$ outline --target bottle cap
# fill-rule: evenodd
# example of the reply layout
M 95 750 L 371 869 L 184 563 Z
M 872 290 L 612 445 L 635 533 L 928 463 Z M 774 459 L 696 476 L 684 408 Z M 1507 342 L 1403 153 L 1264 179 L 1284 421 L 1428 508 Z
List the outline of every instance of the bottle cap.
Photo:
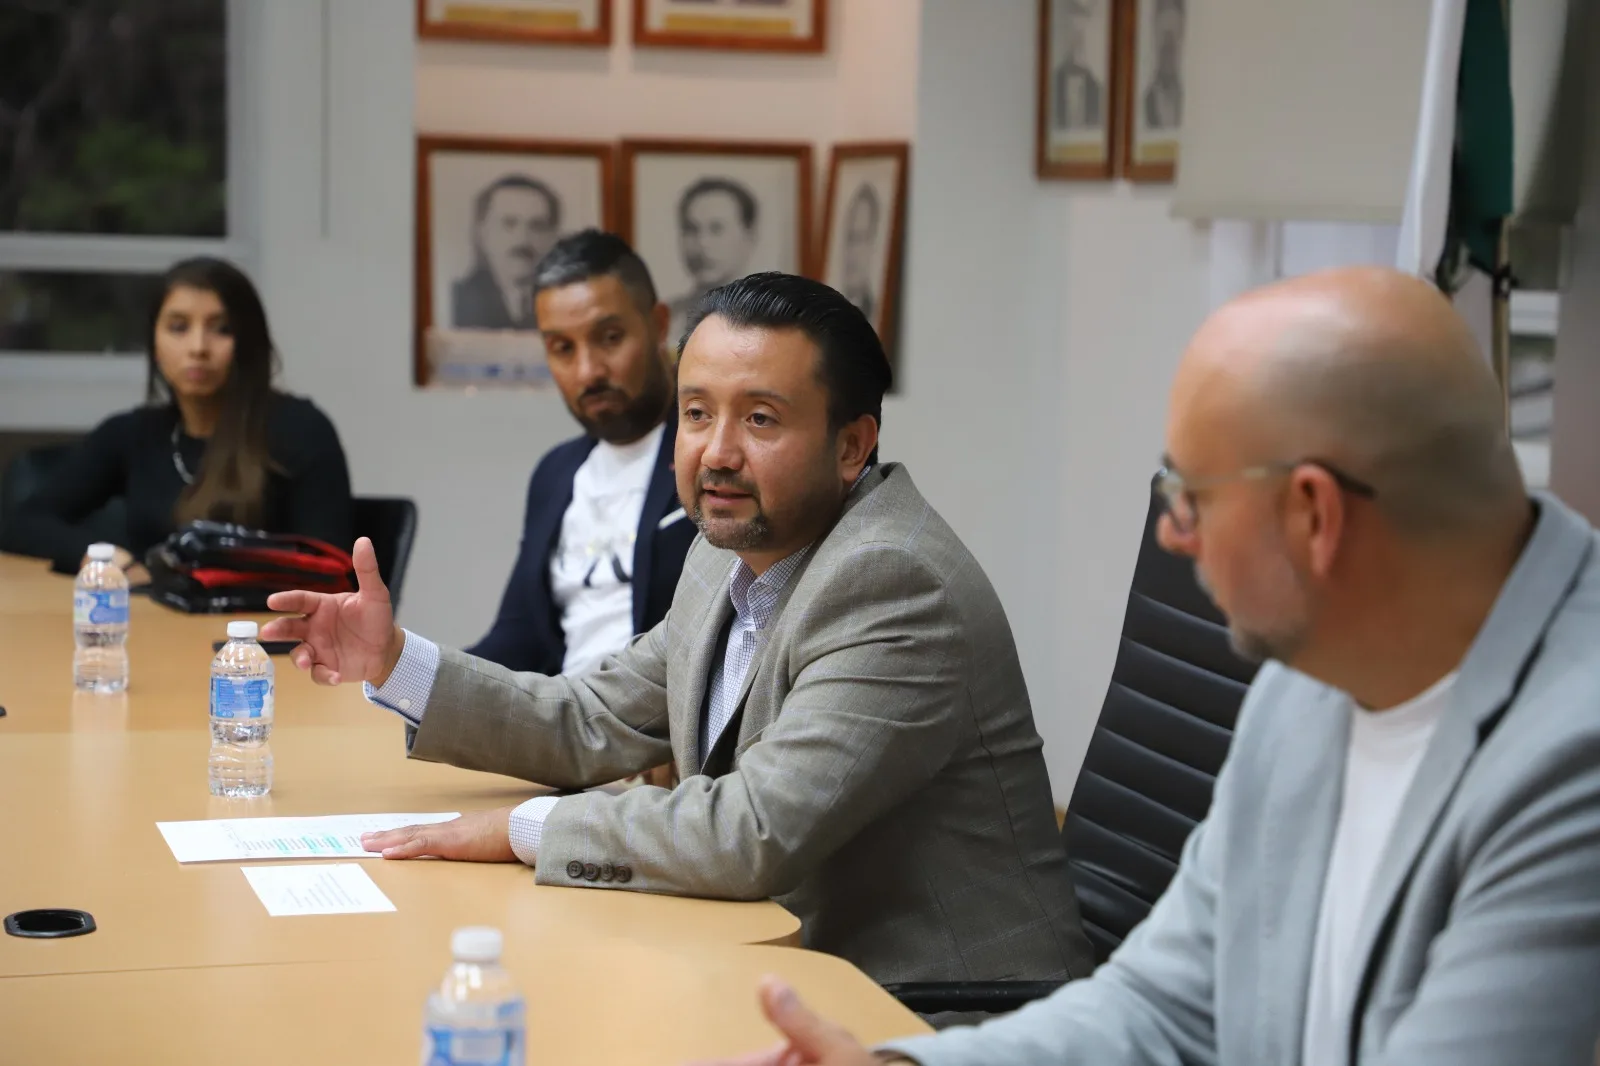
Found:
M 116 548 L 114 544 L 100 542 L 89 545 L 87 555 L 90 560 L 101 562 L 108 562 L 114 560 Z
M 502 933 L 499 929 L 491 927 L 463 927 L 454 931 L 451 943 L 453 955 L 457 961 L 485 963 L 496 962 L 500 959 L 503 945 Z
M 258 635 L 258 624 L 253 621 L 233 621 L 228 623 L 227 630 L 227 636 L 231 639 L 255 639 Z

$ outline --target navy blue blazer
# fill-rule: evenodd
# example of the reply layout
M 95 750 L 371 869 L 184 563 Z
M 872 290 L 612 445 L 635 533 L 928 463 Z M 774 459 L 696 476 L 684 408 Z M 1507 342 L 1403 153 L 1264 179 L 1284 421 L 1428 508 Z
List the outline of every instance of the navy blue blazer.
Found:
M 566 650 L 560 607 L 554 602 L 549 585 L 549 561 L 559 539 L 563 517 L 572 498 L 574 476 L 597 442 L 587 435 L 560 444 L 544 456 L 530 477 L 523 534 L 517 559 L 492 628 L 468 653 L 516 670 L 560 675 Z M 689 545 L 698 531 L 683 513 L 676 491 L 673 463 L 676 420 L 669 417 L 645 497 L 635 543 L 632 576 L 634 633 L 644 633 L 667 614 Z

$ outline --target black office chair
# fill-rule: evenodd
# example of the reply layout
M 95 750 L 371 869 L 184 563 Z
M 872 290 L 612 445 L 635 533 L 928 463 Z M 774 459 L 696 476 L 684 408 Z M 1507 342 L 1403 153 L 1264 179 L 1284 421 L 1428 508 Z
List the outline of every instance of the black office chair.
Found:
M 1153 496 L 1133 579 L 1111 682 L 1062 827 L 1084 929 L 1101 963 L 1146 915 L 1172 879 L 1185 840 L 1209 809 L 1215 778 L 1227 752 L 1239 706 L 1257 667 L 1232 652 L 1223 618 L 1198 585 L 1191 561 L 1163 552 L 1154 538 L 1161 503 Z M 887 989 L 909 1008 L 925 1014 L 947 1011 L 1007 1012 L 1053 992 L 1061 982 L 940 982 L 891 985 Z
M 404 578 L 415 538 L 418 520 L 418 508 L 410 498 L 354 497 L 354 530 L 357 536 L 367 536 L 372 540 L 381 576 L 388 587 L 393 608 L 398 612 Z
M 9 532 L 13 516 L 22 503 L 47 482 L 52 472 L 67 456 L 75 445 L 67 443 L 34 447 L 17 453 L 0 476 L 0 550 L 19 551 L 25 546 L 15 542 Z M 124 501 L 119 497 L 110 501 L 79 523 L 91 539 L 119 543 L 126 542 L 126 517 Z M 65 560 L 74 563 L 78 560 Z

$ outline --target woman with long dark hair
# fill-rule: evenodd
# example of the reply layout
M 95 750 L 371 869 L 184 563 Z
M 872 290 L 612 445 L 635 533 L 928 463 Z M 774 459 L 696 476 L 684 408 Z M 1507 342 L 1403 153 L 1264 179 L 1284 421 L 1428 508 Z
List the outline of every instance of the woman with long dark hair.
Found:
M 256 529 L 314 537 L 348 550 L 352 541 L 352 507 L 347 463 L 333 424 L 311 402 L 273 388 L 277 357 L 261 300 L 249 279 L 233 265 L 211 257 L 180 261 L 169 270 L 150 319 L 147 404 L 101 422 L 50 475 L 48 483 L 22 502 L 6 530 L 6 549 L 75 564 L 95 535 L 82 524 L 111 499 L 122 497 L 126 519 L 118 544 L 123 565 L 137 560 L 174 530 L 196 519 L 227 521 Z

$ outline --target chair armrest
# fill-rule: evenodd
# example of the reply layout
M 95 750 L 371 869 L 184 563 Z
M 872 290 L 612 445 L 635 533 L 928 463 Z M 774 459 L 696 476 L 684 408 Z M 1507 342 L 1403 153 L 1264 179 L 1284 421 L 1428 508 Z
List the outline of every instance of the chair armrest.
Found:
M 1063 985 L 1066 981 L 995 981 L 991 982 L 908 982 L 885 985 L 885 990 L 907 1008 L 921 1015 L 951 1011 L 1001 1013 L 1012 1011 L 1034 1001 L 1048 997 Z

